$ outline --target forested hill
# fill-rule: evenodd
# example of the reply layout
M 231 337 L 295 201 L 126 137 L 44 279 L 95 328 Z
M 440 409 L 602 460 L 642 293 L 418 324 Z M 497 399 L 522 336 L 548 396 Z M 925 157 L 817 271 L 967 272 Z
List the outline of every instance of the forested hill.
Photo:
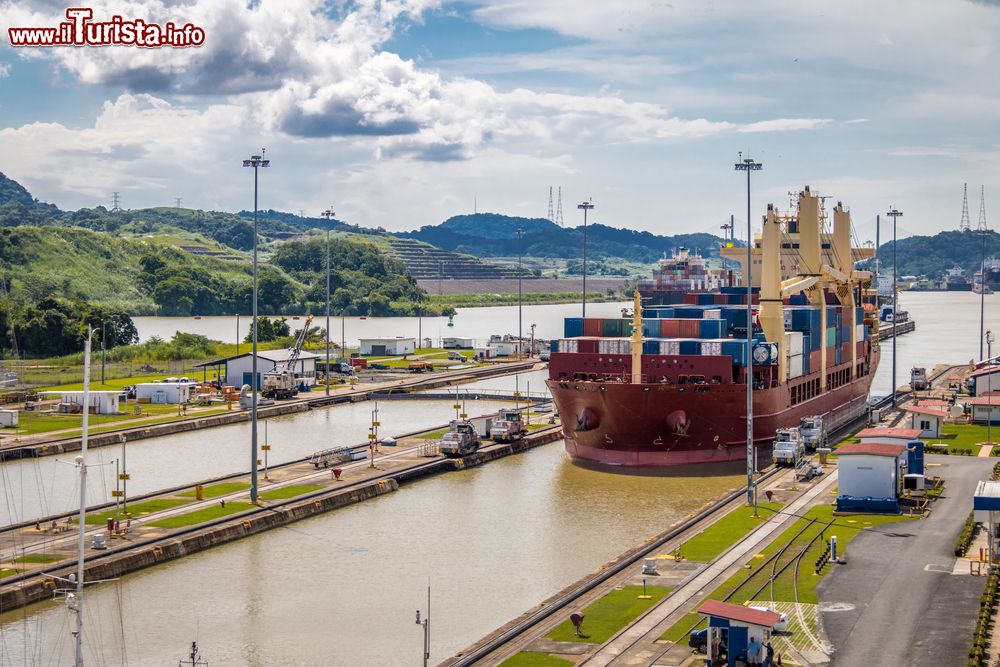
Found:
M 897 241 L 896 258 L 898 275 L 926 276 L 931 279 L 941 279 L 946 271 L 956 265 L 961 266 L 969 277 L 980 269 L 983 254 L 984 236 L 977 232 L 952 230 L 941 232 L 933 236 L 914 236 Z M 991 230 L 985 236 L 985 257 L 1000 256 L 1000 234 Z M 891 266 L 892 260 L 893 244 L 889 242 L 881 245 L 878 256 L 883 267 Z
M 484 257 L 509 257 L 517 255 L 519 249 L 518 228 L 523 230 L 523 252 L 524 256 L 559 258 L 575 258 L 583 255 L 583 227 L 562 227 L 546 219 L 515 217 L 492 213 L 453 216 L 439 225 L 423 227 L 416 231 L 395 234 L 429 243 L 443 249 Z M 590 224 L 587 228 L 588 256 L 593 258 L 614 257 L 643 262 L 653 262 L 682 246 L 700 250 L 705 257 L 718 256 L 721 239 L 713 235 L 702 233 L 662 236 L 643 231 L 613 228 L 602 224 Z

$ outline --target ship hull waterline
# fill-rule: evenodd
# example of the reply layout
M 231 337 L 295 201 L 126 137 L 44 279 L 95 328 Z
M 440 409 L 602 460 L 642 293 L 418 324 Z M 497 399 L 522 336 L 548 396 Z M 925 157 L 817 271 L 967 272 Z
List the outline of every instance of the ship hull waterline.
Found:
M 639 472 L 643 474 L 691 474 L 708 476 L 744 468 L 746 464 L 746 390 L 744 385 L 735 384 L 685 387 L 683 391 L 675 385 L 633 384 L 548 380 L 547 385 L 562 419 L 566 453 L 578 465 L 620 472 Z M 771 446 L 777 429 L 798 426 L 802 417 L 823 415 L 828 429 L 853 421 L 865 413 L 872 373 L 791 406 L 787 387 L 779 386 L 754 392 L 754 442 L 758 469 L 770 464 Z

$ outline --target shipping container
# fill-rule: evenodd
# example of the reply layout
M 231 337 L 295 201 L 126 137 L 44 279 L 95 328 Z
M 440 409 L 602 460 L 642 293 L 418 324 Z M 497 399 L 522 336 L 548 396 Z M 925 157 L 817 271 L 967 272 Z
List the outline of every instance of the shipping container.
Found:
M 802 332 L 794 331 L 789 331 L 785 333 L 785 352 L 786 356 L 801 355 L 803 352 L 803 336 Z
M 829 347 L 825 350 L 826 358 L 827 370 L 828 370 L 837 363 L 837 359 L 839 356 L 839 349 L 835 347 Z
M 644 338 L 654 338 L 660 335 L 660 320 L 656 319 L 643 319 L 643 334 Z
M 825 346 L 826 348 L 835 347 L 837 343 L 837 329 L 834 327 L 829 327 L 826 331 L 826 337 Z
M 700 327 L 701 320 L 687 319 L 679 319 L 678 322 L 679 337 L 684 338 L 697 338 L 700 336 L 701 326 Z
M 703 319 L 698 321 L 699 329 L 698 337 L 705 339 L 715 339 L 723 337 L 726 331 L 725 322 L 719 319 Z
M 679 354 L 684 355 L 699 355 L 701 350 L 701 340 L 693 340 L 683 339 L 679 341 Z
M 567 339 L 562 339 L 558 341 L 558 351 L 566 353 L 575 353 L 579 352 L 578 342 L 579 338 L 569 338 Z
M 704 314 L 704 309 L 695 307 L 688 306 L 686 307 L 678 307 L 674 309 L 674 315 L 676 318 L 691 319 L 701 319 Z
M 798 355 L 793 355 L 788 358 L 788 378 L 796 378 L 800 377 L 804 374 L 803 367 L 803 354 L 796 354 Z
M 672 318 L 659 320 L 660 329 L 659 330 L 659 337 L 664 338 L 676 338 L 681 336 L 680 331 L 680 320 Z
M 583 335 L 583 318 L 566 318 L 564 321 L 564 338 L 575 338 Z
M 660 341 L 655 339 L 651 340 L 647 340 L 643 342 L 643 354 L 650 355 L 655 355 L 659 354 L 660 348 Z
M 558 352 L 559 350 L 559 341 L 557 340 L 553 340 L 551 341 L 550 342 L 550 352 Z
M 734 364 L 740 366 L 746 365 L 746 341 L 728 340 L 722 342 L 722 354 L 732 357 Z
M 711 309 L 705 309 L 703 316 L 704 319 L 721 319 L 721 308 L 713 308 Z
M 802 358 L 802 367 L 803 375 L 807 375 L 812 372 L 811 365 L 811 353 L 803 353 Z
M 714 299 L 715 295 L 711 293 L 697 293 L 697 299 L 696 303 L 699 305 L 714 305 L 715 301 Z
M 585 318 L 583 321 L 583 336 L 598 337 L 602 336 L 602 318 Z
M 577 339 L 579 353 L 597 353 L 598 351 L 597 346 L 599 338 L 588 338 L 585 337 Z
M 702 356 L 720 356 L 723 354 L 722 349 L 722 342 L 718 340 L 703 340 L 700 344 L 700 352 Z
M 865 340 L 866 332 L 866 328 L 863 323 L 855 326 L 855 342 Z
M 602 335 L 606 337 L 619 337 L 623 335 L 622 330 L 622 319 L 617 319 L 606 318 L 602 320 Z
M 789 305 L 808 305 L 809 301 L 805 294 L 800 292 L 789 297 Z
M 812 372 L 819 371 L 822 359 L 821 356 L 823 354 L 822 350 L 813 350 L 810 354 L 809 366 Z
M 680 340 L 664 340 L 660 342 L 660 355 L 680 355 Z

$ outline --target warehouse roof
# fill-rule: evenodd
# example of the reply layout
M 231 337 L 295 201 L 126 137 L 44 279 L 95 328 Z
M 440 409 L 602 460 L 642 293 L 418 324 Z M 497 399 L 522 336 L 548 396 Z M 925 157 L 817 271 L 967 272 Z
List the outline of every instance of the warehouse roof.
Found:
M 974 510 L 1000 510 L 1000 481 L 979 481 L 974 496 Z
M 907 449 L 904 445 L 896 444 L 872 443 L 856 443 L 854 444 L 848 444 L 837 448 L 835 452 L 838 456 L 843 455 L 868 455 L 892 457 L 897 457 Z
M 904 409 L 909 412 L 934 416 L 945 418 L 948 417 L 948 412 L 933 406 L 928 406 L 919 405 L 915 406 L 908 406 Z
M 1000 405 L 1000 394 L 994 392 L 987 395 L 968 399 L 967 403 L 974 406 L 983 405 Z
M 292 349 L 279 349 L 275 350 L 259 350 L 257 356 L 261 359 L 277 363 L 286 361 L 292 353 Z M 251 357 L 252 353 L 249 352 L 241 354 L 217 359 L 195 364 L 195 367 L 200 367 L 219 366 L 233 360 L 245 357 Z M 299 360 L 318 359 L 321 355 L 303 350 L 299 352 Z
M 715 600 L 707 600 L 699 607 L 698 612 L 705 615 L 732 620 L 771 629 L 780 619 L 780 613 L 755 609 Z
M 993 373 L 1000 372 L 1000 365 L 994 365 L 981 368 L 976 370 L 969 375 L 969 377 L 974 377 Z

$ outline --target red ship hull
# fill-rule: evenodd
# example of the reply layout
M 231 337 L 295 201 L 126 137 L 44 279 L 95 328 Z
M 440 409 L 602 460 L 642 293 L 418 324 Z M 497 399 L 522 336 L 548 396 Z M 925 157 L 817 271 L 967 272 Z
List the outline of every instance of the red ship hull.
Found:
M 672 468 L 746 461 L 746 388 L 744 384 L 690 385 L 551 380 L 546 382 L 562 420 L 566 451 L 575 462 L 592 465 L 637 468 Z M 772 387 L 754 391 L 754 443 L 761 467 L 770 463 L 771 445 L 777 429 L 798 426 L 801 417 L 823 415 L 827 428 L 834 428 L 864 414 L 870 385 L 878 362 L 878 351 L 876 347 L 867 363 L 861 364 L 867 373 L 792 405 L 792 388 L 818 379 L 818 372 Z M 850 363 L 828 367 L 830 377 L 849 377 Z

